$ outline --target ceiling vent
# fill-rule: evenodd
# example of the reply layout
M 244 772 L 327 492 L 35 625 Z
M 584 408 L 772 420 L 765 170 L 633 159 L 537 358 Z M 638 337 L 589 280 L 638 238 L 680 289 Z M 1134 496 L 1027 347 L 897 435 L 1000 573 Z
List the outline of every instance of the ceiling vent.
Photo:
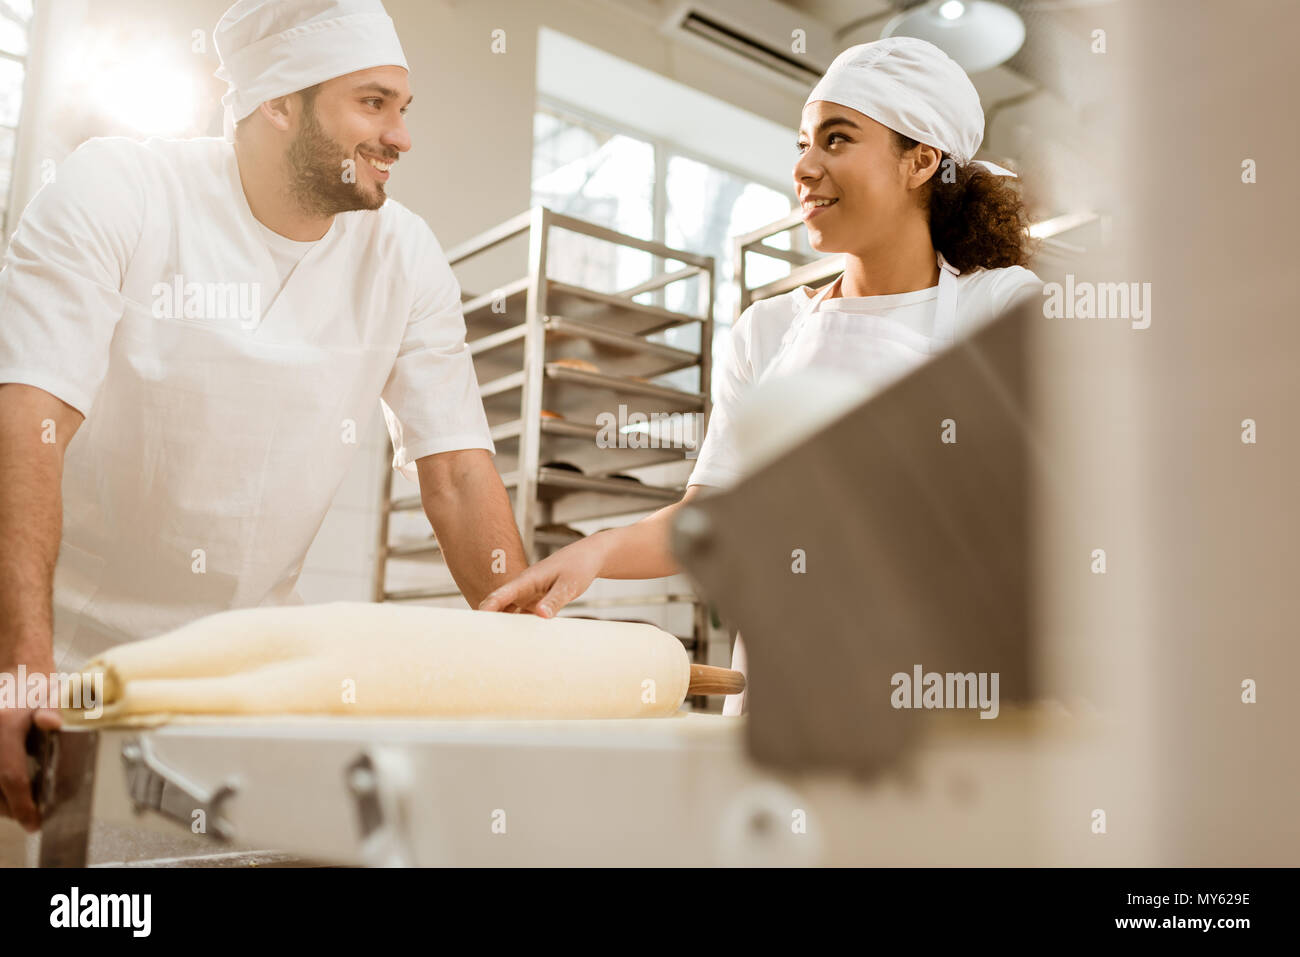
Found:
M 773 0 L 689 0 L 675 6 L 663 26 L 664 33 L 710 51 L 734 65 L 741 66 L 782 83 L 797 92 L 806 93 L 822 76 L 836 53 L 832 30 L 814 17 Z

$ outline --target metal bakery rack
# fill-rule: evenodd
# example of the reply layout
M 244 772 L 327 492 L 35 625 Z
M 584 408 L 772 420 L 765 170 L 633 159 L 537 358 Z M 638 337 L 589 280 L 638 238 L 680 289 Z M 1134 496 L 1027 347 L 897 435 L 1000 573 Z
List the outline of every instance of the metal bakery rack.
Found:
M 788 215 L 756 230 L 734 238 L 734 276 L 739 292 L 737 316 L 754 302 L 784 294 L 804 285 L 817 288 L 844 270 L 843 254 L 823 255 L 808 247 L 800 209 L 796 208 Z M 1029 229 L 1037 245 L 1031 267 L 1041 277 L 1052 277 L 1066 268 L 1088 249 L 1104 245 L 1109 227 L 1105 217 L 1087 210 L 1063 214 L 1036 222 Z M 761 272 L 768 277 L 753 283 L 748 279 L 747 263 L 750 254 L 769 258 Z M 788 264 L 788 273 L 772 278 L 772 260 Z M 790 249 L 772 244 L 773 239 L 786 242 Z
M 818 285 L 844 271 L 844 256 L 839 254 L 824 256 L 808 247 L 800 209 L 796 208 L 782 218 L 732 240 L 735 250 L 733 258 L 734 276 L 739 291 L 738 316 L 753 302 L 784 294 L 803 285 Z M 769 262 L 763 264 L 762 272 L 770 275 L 771 259 L 790 265 L 787 274 L 751 285 L 747 267 L 749 254 L 767 257 Z M 773 238 L 785 238 L 790 248 L 784 248 L 770 243 Z
M 461 292 L 468 339 L 496 452 L 495 463 L 506 486 L 530 563 L 582 536 L 570 523 L 639 515 L 675 502 L 683 495 L 691 439 L 698 441 L 709 412 L 714 258 L 637 238 L 537 206 L 447 251 L 447 257 L 465 291 L 467 274 L 511 277 L 482 292 Z M 392 470 L 384 464 L 374 601 L 426 601 L 459 596 L 423 513 L 418 491 L 394 495 Z M 653 270 L 649 280 L 608 293 L 555 279 L 548 256 L 553 236 L 562 231 L 599 242 L 602 247 L 638 251 Z M 683 625 L 671 628 L 699 661 L 705 662 L 709 632 L 708 607 L 686 586 L 666 594 L 660 581 L 644 593 L 579 599 L 566 608 L 607 618 L 618 617 L 618 607 L 686 606 Z M 629 436 L 610 447 L 609 417 L 618 421 L 619 408 L 687 427 L 688 433 Z M 663 306 L 669 286 L 696 279 L 695 308 L 688 312 Z M 420 561 L 419 587 L 394 586 L 390 563 Z M 527 242 L 527 267 L 523 276 L 501 268 L 510 248 Z M 672 331 L 693 329 L 688 349 L 668 342 Z M 672 464 L 643 479 L 626 473 Z

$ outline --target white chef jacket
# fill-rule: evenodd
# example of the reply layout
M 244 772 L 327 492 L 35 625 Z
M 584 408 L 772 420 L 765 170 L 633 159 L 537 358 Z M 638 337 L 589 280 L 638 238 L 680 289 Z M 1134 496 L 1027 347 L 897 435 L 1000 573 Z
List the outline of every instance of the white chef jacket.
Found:
M 395 449 L 394 466 L 412 474 L 416 458 L 448 450 L 493 447 L 466 341 L 459 286 L 433 233 L 420 218 L 390 198 L 379 210 L 338 214 L 324 237 L 307 250 L 284 284 L 245 198 L 232 144 L 217 138 L 182 140 L 89 140 L 68 157 L 23 214 L 0 273 L 0 382 L 25 383 L 48 391 L 87 416 L 64 459 L 64 532 L 55 575 L 55 664 L 73 667 L 112 644 L 152 636 L 222 609 L 300 602 L 295 587 L 305 556 L 356 450 L 356 435 L 381 399 Z
M 687 485 L 730 487 L 740 480 L 739 457 L 732 424 L 737 406 L 772 363 L 795 316 L 815 293 L 810 287 L 803 286 L 786 294 L 752 303 L 735 322 L 714 366 L 714 398 L 706 434 Z M 1000 315 L 1026 296 L 1041 295 L 1042 282 L 1029 268 L 1015 267 L 975 270 L 957 275 L 956 336 L 961 339 Z M 938 286 L 910 292 L 872 297 L 839 297 L 823 302 L 822 308 L 862 315 L 865 322 L 883 322 L 898 326 L 903 335 L 910 331 L 928 339 L 934 332 Z M 835 366 L 837 356 L 826 356 L 827 368 Z M 861 370 L 865 380 L 870 380 L 873 370 Z

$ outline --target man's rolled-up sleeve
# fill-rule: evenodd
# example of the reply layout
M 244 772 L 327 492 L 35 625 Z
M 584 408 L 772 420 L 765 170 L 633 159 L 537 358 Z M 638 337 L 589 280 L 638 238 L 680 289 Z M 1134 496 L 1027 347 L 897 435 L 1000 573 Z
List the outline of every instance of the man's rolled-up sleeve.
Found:
M 0 276 L 0 383 L 20 383 L 41 388 L 88 416 L 108 368 L 111 339 L 125 307 L 121 291 L 124 273 L 137 245 L 144 222 L 139 170 L 129 147 L 111 140 L 90 140 L 75 151 L 56 169 L 54 177 L 41 188 L 24 212 L 6 252 Z
M 414 462 L 427 455 L 465 449 L 484 449 L 495 454 L 466 335 L 459 285 L 434 235 L 425 228 L 424 248 L 417 267 L 421 283 L 396 360 L 382 394 L 382 407 L 394 450 L 393 467 L 413 481 L 417 480 Z

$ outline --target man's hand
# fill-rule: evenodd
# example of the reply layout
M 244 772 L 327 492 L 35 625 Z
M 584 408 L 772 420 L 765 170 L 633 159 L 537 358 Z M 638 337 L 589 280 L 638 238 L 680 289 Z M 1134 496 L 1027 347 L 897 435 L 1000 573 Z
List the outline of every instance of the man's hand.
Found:
M 25 688 L 16 688 L 16 707 L 0 707 L 0 816 L 12 817 L 25 829 L 31 832 L 38 830 L 41 823 L 32 792 L 32 781 L 29 773 L 26 741 L 31 725 L 47 731 L 62 727 L 58 711 L 49 708 L 33 709 L 23 707 Z M 39 673 L 50 675 L 54 670 L 52 656 L 33 656 L 24 662 L 28 674 Z M 18 662 L 0 666 L 0 673 L 8 673 L 16 682 Z
M 467 449 L 425 456 L 416 461 L 422 502 L 445 559 L 458 587 L 473 609 L 499 583 L 508 581 L 528 567 L 521 540 L 510 507 L 509 497 L 489 453 L 482 449 Z

